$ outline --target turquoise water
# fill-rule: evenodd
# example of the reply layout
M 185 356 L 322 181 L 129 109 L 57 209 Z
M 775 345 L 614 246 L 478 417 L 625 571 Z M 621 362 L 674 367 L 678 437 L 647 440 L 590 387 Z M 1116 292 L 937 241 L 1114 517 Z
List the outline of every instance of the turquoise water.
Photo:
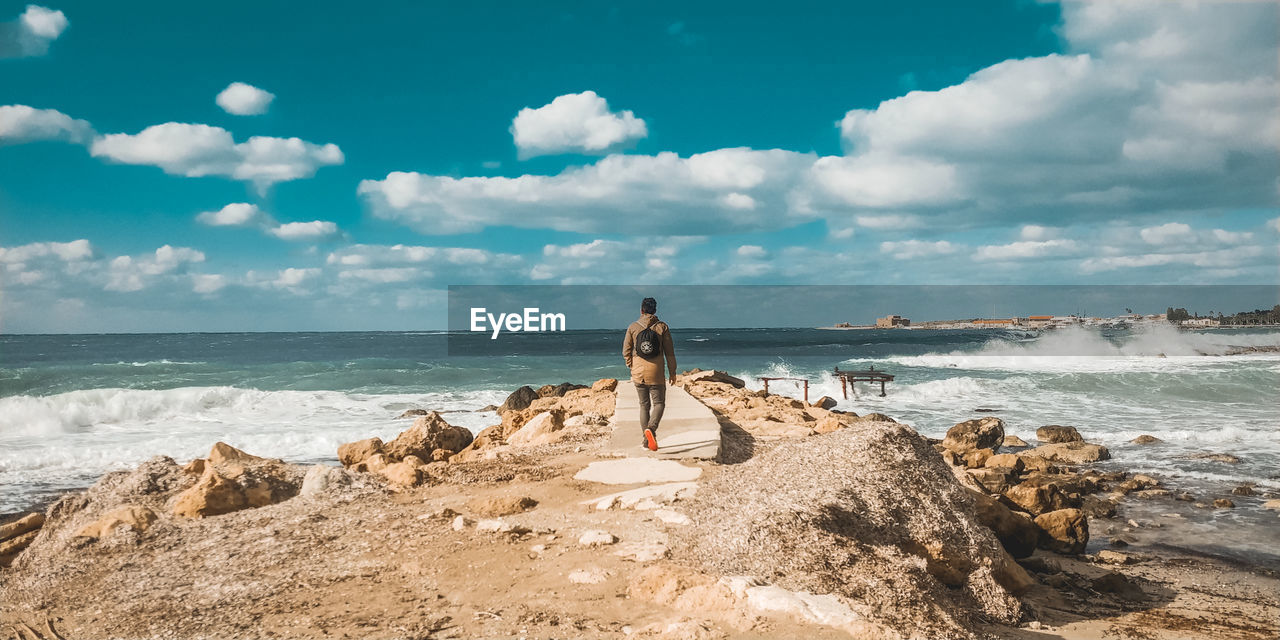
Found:
M 476 430 L 497 422 L 496 414 L 477 410 L 500 401 L 517 386 L 624 376 L 618 331 L 576 331 L 519 336 L 516 342 L 478 344 L 435 333 L 330 333 L 0 336 L 0 512 L 18 510 L 62 490 L 87 486 L 105 471 L 127 468 L 158 453 L 184 460 L 203 455 L 219 439 L 254 453 L 300 462 L 332 461 L 339 443 L 369 436 L 392 437 L 407 425 L 394 417 L 409 407 L 442 410 L 450 421 Z M 793 375 L 811 379 L 810 398 L 830 394 L 847 410 L 888 413 L 928 435 L 941 436 L 953 423 L 979 415 L 974 409 L 996 409 L 1012 432 L 1031 442 L 1036 427 L 1046 424 L 1074 424 L 1087 438 L 1111 447 L 1117 467 L 1156 472 L 1198 493 L 1224 493 L 1240 482 L 1254 482 L 1261 492 L 1280 491 L 1280 354 L 1264 350 L 1280 346 L 1280 331 L 1182 331 L 1164 326 L 1130 330 L 1065 330 L 1041 335 L 984 331 L 756 329 L 675 330 L 679 366 L 729 370 L 758 388 L 760 375 Z M 884 369 L 898 376 L 883 399 L 867 385 L 845 400 L 830 371 L 834 367 Z M 1236 498 L 1242 508 L 1211 516 L 1227 523 L 1276 527 L 1276 516 L 1259 508 L 1262 498 Z M 1206 451 L 1233 453 L 1244 463 L 1227 465 L 1184 457 Z M 1145 432 L 1166 440 L 1162 447 L 1140 447 L 1127 441 Z M 779 382 L 771 390 L 799 397 L 800 390 Z

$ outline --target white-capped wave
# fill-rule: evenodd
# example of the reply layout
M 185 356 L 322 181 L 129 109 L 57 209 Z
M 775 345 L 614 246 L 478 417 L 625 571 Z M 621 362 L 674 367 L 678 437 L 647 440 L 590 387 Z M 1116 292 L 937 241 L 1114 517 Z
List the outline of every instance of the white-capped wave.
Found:
M 1280 332 L 1242 333 L 1231 331 L 1196 332 L 1180 330 L 1170 325 L 1151 325 L 1134 330 L 1113 340 L 1103 336 L 1100 331 L 1082 327 L 1074 327 L 1047 332 L 1034 340 L 995 338 L 976 350 L 893 357 L 886 361 L 904 365 L 938 368 L 1064 371 L 1165 370 L 1172 368 L 1200 366 L 1209 360 L 1250 349 L 1280 349 Z M 1280 360 L 1280 353 L 1261 352 L 1228 356 L 1234 359 Z
M 447 411 L 446 420 L 475 432 L 498 421 L 492 413 L 474 411 L 504 399 L 506 391 L 451 391 L 414 394 L 361 394 L 332 391 L 268 391 L 231 387 L 188 387 L 162 390 L 106 389 L 81 390 L 46 396 L 13 396 L 0 399 L 0 512 L 25 506 L 29 491 L 84 486 L 103 473 L 131 467 L 154 455 L 166 455 L 182 460 L 206 455 L 213 442 L 224 441 L 254 454 L 302 462 L 334 459 L 338 444 L 372 436 L 394 438 L 409 422 L 396 417 L 408 408 L 423 408 Z
M 224 386 L 220 387 L 189 387 L 163 390 L 111 389 L 80 390 L 46 396 L 13 396 L 0 399 L 0 437 L 51 435 L 62 432 L 98 429 L 144 429 L 176 420 L 187 422 L 210 422 L 251 425 L 255 424 L 296 423 L 307 420 L 332 421 L 378 420 L 400 407 L 407 408 L 426 407 L 445 410 L 471 410 L 500 399 L 501 392 L 401 394 L 353 394 L 335 391 L 267 391 Z

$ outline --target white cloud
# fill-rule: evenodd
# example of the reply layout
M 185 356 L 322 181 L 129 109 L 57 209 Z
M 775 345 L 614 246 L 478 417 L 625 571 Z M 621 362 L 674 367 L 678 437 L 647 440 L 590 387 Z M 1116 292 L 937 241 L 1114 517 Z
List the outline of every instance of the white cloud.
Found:
M 275 183 L 313 176 L 320 167 L 343 164 L 344 158 L 341 150 L 334 144 L 317 145 L 297 138 L 253 137 L 242 143 L 236 143 L 228 130 L 207 125 L 170 122 L 151 126 L 136 134 L 110 134 L 95 140 L 91 147 L 92 155 L 127 164 L 156 166 L 171 174 L 190 177 L 221 176 L 253 182 L 261 191 Z
M 1193 252 L 1157 253 L 1090 258 L 1082 261 L 1080 268 L 1082 273 L 1089 274 L 1107 271 L 1173 265 L 1185 265 L 1208 269 L 1229 268 L 1238 267 L 1250 260 L 1262 256 L 1265 250 L 1259 246 L 1248 246 Z
M 1065 53 L 1006 61 L 981 69 L 958 84 L 935 91 L 914 91 L 871 108 L 850 110 L 839 123 L 846 155 L 826 157 L 777 150 L 723 149 L 683 158 L 665 152 L 653 156 L 615 155 L 553 175 L 526 175 L 512 178 L 454 177 L 397 172 L 361 183 L 360 192 L 373 214 L 431 234 L 456 233 L 503 225 L 585 232 L 706 234 L 779 229 L 824 217 L 833 239 L 851 233 L 854 226 L 891 231 L 899 220 L 940 230 L 1016 224 L 1026 228 L 1023 242 L 1056 240 L 1054 226 L 1178 212 L 1182 214 L 1277 206 L 1276 176 L 1280 171 L 1280 92 L 1274 60 L 1276 40 L 1273 27 L 1280 15 L 1275 3 L 1134 2 L 1064 4 Z M 702 182 L 691 177 L 698 161 L 730 167 L 751 186 Z M 612 220 L 641 213 L 648 224 L 617 226 Z M 1212 24 L 1213 35 L 1198 32 Z
M 590 90 L 580 93 L 562 95 L 542 107 L 521 109 L 512 122 L 510 129 L 521 158 L 560 153 L 602 153 L 647 137 L 646 122 L 634 116 L 633 111 L 611 112 L 606 100 Z
M 857 226 L 869 229 L 882 230 L 897 230 L 914 229 L 924 226 L 923 220 L 919 216 L 896 214 L 886 214 L 884 215 L 863 215 L 855 216 L 854 221 Z M 850 229 L 850 236 L 853 230 Z
M 224 288 L 227 284 L 227 280 L 224 275 L 216 274 L 192 274 L 193 292 L 203 294 L 214 293 Z
M 86 260 L 93 257 L 94 251 L 90 242 L 86 239 L 79 239 L 68 242 L 40 242 L 8 248 L 0 247 L 0 263 L 15 264 L 24 263 L 47 256 L 51 256 L 66 262 Z
M 812 170 L 814 178 L 824 191 L 842 204 L 858 208 L 893 208 L 915 205 L 928 207 L 953 202 L 962 197 L 953 166 L 915 158 L 901 157 L 884 157 L 874 154 L 854 157 L 822 157 L 815 163 Z
M 1064 2 L 1062 32 L 1069 53 L 1001 62 L 974 73 L 962 83 L 936 91 L 915 91 L 874 108 L 849 111 L 840 124 L 849 155 L 877 166 L 884 160 L 911 158 L 953 170 L 953 190 L 964 198 L 945 209 L 914 208 L 944 224 L 997 224 L 1008 221 L 1056 220 L 1064 216 L 1099 219 L 1172 210 L 1190 212 L 1275 205 L 1275 176 L 1280 167 L 1274 150 L 1280 143 L 1280 86 L 1277 82 L 1275 23 L 1280 16 L 1276 3 L 1128 2 Z
M 38 109 L 23 105 L 2 105 L 0 109 L 0 145 L 15 144 L 45 140 L 53 140 L 80 144 L 89 142 L 94 136 L 93 128 L 87 121 L 74 119 L 59 111 L 51 109 Z
M 215 103 L 229 114 L 247 116 L 265 114 L 275 97 L 272 93 L 242 82 L 232 82 L 216 96 Z
M 157 276 L 183 271 L 190 264 L 203 262 L 206 258 L 203 252 L 189 248 L 164 245 L 150 255 L 135 258 L 127 255 L 120 256 L 110 261 L 107 274 L 108 280 L 104 287 L 107 291 L 131 292 L 143 289 Z
M 375 216 L 403 223 L 425 234 L 443 234 L 475 231 L 488 226 L 502 225 L 584 232 L 627 232 L 617 224 L 618 214 L 634 214 L 645 222 L 633 227 L 647 233 L 685 234 L 775 228 L 814 219 L 803 198 L 791 192 L 802 180 L 814 156 L 786 151 L 737 148 L 719 150 L 683 158 L 667 151 L 654 156 L 611 155 L 591 165 L 570 168 L 554 176 L 484 177 L 457 178 L 395 171 L 382 180 L 364 180 L 358 190 Z M 747 196 L 758 206 L 743 209 Z
M 231 203 L 216 211 L 206 211 L 197 215 L 196 220 L 201 223 L 210 226 L 251 226 L 271 222 L 271 217 L 254 204 L 248 203 Z
M 980 261 L 1004 261 L 1067 255 L 1073 254 L 1078 251 L 1078 245 L 1074 240 L 1066 239 L 1052 239 L 1050 240 L 1025 240 L 1002 245 L 991 245 L 979 247 L 974 254 L 974 259 Z
M 431 273 L 418 268 L 408 267 L 390 267 L 388 268 L 354 269 L 341 271 L 338 278 L 345 279 L 354 279 L 381 284 L 407 282 Z
M 761 258 L 766 255 L 766 251 L 760 245 L 742 245 L 736 250 L 736 254 L 741 257 L 748 258 Z
M 465 266 L 492 266 L 516 257 L 509 254 L 497 254 L 484 249 L 449 247 L 432 247 L 397 244 L 392 246 L 355 244 L 332 252 L 327 256 L 326 263 L 330 265 L 349 267 L 359 267 L 381 265 L 428 264 L 435 267 L 444 265 Z
M 948 241 L 943 240 L 931 242 L 911 239 L 904 241 L 887 241 L 880 244 L 881 253 L 889 254 L 895 259 L 899 260 L 914 259 L 955 253 L 959 247 Z
M 70 24 L 63 12 L 32 4 L 27 6 L 24 12 L 14 21 L 0 24 L 0 58 L 34 56 L 46 55 L 51 43 L 59 37 Z
M 1280 232 L 1280 217 L 1270 220 L 1268 224 L 1273 229 L 1278 232 Z
M 1254 234 L 1250 232 L 1232 232 L 1221 229 L 1215 229 L 1211 232 L 1214 239 L 1223 244 L 1228 245 L 1237 245 L 1250 242 L 1254 239 Z
M 66 28 L 69 23 L 64 13 L 59 10 L 53 10 L 37 5 L 28 5 L 20 18 L 21 23 L 28 32 L 37 37 L 49 40 L 56 40 Z
M 1140 236 L 1146 243 L 1156 245 L 1165 245 L 1180 242 L 1186 242 L 1192 239 L 1194 235 L 1190 226 L 1184 223 L 1168 223 L 1155 227 L 1144 228 L 1140 232 Z
M 245 283 L 253 287 L 269 289 L 287 290 L 295 294 L 301 294 L 305 292 L 303 285 L 319 278 L 322 272 L 319 268 L 303 268 L 289 267 L 275 272 L 263 273 L 256 271 L 246 272 Z
M 317 221 L 284 223 L 269 230 L 268 233 L 284 240 L 293 241 L 310 241 L 331 239 L 338 236 L 340 232 L 336 224 L 332 222 L 316 220 Z
M 552 281 L 562 284 L 624 284 L 630 282 L 660 282 L 669 280 L 679 273 L 678 265 L 686 249 L 704 241 L 702 237 L 686 236 L 669 236 L 659 238 L 645 237 L 631 238 L 624 241 L 596 239 L 589 242 L 566 245 L 549 244 L 543 247 L 542 261 L 532 267 L 526 276 L 535 281 Z
M 1019 236 L 1021 240 L 1028 241 L 1041 241 L 1050 240 L 1059 237 L 1061 233 L 1061 229 L 1039 225 L 1025 225 L 1021 228 Z

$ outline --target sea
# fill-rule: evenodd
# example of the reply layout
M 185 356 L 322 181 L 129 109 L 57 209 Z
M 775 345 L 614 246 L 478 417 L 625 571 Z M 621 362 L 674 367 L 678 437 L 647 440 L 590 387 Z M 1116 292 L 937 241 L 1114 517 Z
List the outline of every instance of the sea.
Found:
M 1192 493 L 1200 503 L 1230 497 L 1235 509 L 1206 509 L 1187 502 L 1128 500 L 1118 521 L 1101 534 L 1120 528 L 1139 538 L 1280 568 L 1280 518 L 1261 504 L 1280 493 L 1280 329 L 1187 330 L 1163 324 L 1130 328 L 1074 328 L 1042 332 L 972 330 L 674 329 L 679 368 L 721 369 L 760 389 L 762 376 L 807 378 L 810 398 L 832 396 L 842 410 L 885 413 L 929 436 L 940 437 L 958 421 L 992 414 L 1005 420 L 1006 431 L 1034 444 L 1036 427 L 1052 424 L 1076 426 L 1087 440 L 1108 446 L 1114 459 L 1098 466 L 1156 474 L 1168 487 Z M 223 441 L 254 454 L 300 463 L 335 463 L 338 444 L 372 436 L 390 439 L 410 424 L 398 415 L 417 408 L 441 411 L 449 422 L 477 431 L 500 421 L 491 409 L 517 387 L 627 376 L 620 353 L 621 329 L 511 335 L 505 343 L 441 332 L 114 334 L 110 335 L 0 335 L 0 515 L 37 507 L 65 491 L 83 489 L 107 472 L 131 468 L 151 456 L 167 455 L 181 462 L 206 455 L 212 443 Z M 880 369 L 895 376 L 882 398 L 878 385 L 860 384 L 845 398 L 833 369 Z M 770 391 L 800 398 L 803 392 L 799 383 L 773 382 Z M 1234 465 L 1195 456 L 1225 452 L 1241 459 Z M 1159 437 L 1162 445 L 1138 445 L 1129 441 L 1144 433 Z M 1232 488 L 1251 485 L 1255 496 L 1232 495 Z M 1095 533 L 1095 547 L 1107 538 Z

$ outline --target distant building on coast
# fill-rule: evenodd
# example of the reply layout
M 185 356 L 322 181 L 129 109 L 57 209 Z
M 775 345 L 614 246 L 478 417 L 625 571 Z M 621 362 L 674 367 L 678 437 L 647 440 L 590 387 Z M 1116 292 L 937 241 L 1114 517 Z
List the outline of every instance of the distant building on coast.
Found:
M 1028 325 L 1032 328 L 1042 328 L 1051 325 L 1053 321 L 1053 315 L 1032 315 L 1027 318 Z
M 1206 318 L 1194 318 L 1183 320 L 1180 324 L 1181 326 L 1194 327 L 1211 327 L 1220 326 L 1221 322 L 1214 318 L 1204 317 Z
M 999 319 L 976 319 L 971 322 L 980 327 L 1005 326 L 1018 326 L 1022 325 L 1022 318 L 1001 318 Z
M 876 328 L 888 328 L 905 327 L 910 326 L 910 320 L 897 315 L 890 315 L 882 318 L 877 318 L 876 323 Z

